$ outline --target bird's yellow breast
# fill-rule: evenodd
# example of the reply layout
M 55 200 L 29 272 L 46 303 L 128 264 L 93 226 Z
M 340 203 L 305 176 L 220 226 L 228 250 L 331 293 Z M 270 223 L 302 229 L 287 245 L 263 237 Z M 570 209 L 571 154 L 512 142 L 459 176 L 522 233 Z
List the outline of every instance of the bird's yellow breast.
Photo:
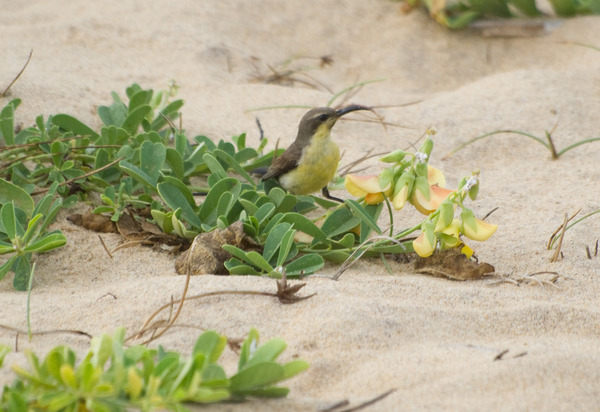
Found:
M 312 138 L 310 144 L 303 149 L 301 157 L 298 163 L 298 167 L 284 175 L 280 176 L 279 181 L 282 186 L 291 193 L 298 195 L 305 195 L 317 192 L 326 186 L 333 178 L 337 170 L 340 157 L 339 152 L 339 147 L 330 138 L 329 128 L 325 125 L 321 126 Z

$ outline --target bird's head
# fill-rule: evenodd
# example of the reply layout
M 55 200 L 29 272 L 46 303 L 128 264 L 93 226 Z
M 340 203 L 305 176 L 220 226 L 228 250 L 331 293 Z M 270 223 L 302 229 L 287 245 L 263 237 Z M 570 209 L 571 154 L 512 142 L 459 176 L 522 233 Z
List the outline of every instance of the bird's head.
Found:
M 337 110 L 329 107 L 319 107 L 312 109 L 306 113 L 300 121 L 297 140 L 300 140 L 300 143 L 309 143 L 313 137 L 328 137 L 331 130 L 339 118 L 344 115 L 351 112 L 361 110 L 371 110 L 367 107 L 358 105 L 351 105 Z

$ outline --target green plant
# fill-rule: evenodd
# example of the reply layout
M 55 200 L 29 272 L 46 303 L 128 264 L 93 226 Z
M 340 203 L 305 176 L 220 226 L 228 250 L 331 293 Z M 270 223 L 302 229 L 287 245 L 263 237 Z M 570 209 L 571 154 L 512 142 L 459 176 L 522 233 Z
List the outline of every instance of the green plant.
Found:
M 13 282 L 14 288 L 21 291 L 27 290 L 31 273 L 31 259 L 34 253 L 44 253 L 66 244 L 66 237 L 58 230 L 48 232 L 47 228 L 54 219 L 62 206 L 62 198 L 53 199 L 58 184 L 56 183 L 51 187 L 48 194 L 41 199 L 36 204 L 29 194 L 21 188 L 0 178 L 0 204 L 2 204 L 0 211 L 0 255 L 10 255 L 9 259 L 0 266 L 0 281 L 11 269 L 15 274 Z
M 3 109 L 0 124 L 5 147 L 0 148 L 0 178 L 10 186 L 23 188 L 12 191 L 29 200 L 32 194 L 48 193 L 43 202 L 46 208 L 51 196 L 61 196 L 67 206 L 93 192 L 99 193 L 102 204 L 96 205 L 94 212 L 107 214 L 117 223 L 125 211 L 138 219 L 151 217 L 154 223 L 166 233 L 189 239 L 203 233 L 226 228 L 238 221 L 242 221 L 244 230 L 257 244 L 256 250 L 245 251 L 233 245 L 223 246 L 232 256 L 224 265 L 231 274 L 282 276 L 283 270 L 291 277 L 311 274 L 323 266 L 325 260 L 341 263 L 356 255 L 381 256 L 385 253 L 405 253 L 414 251 L 415 242 L 404 238 L 420 228 L 428 232 L 428 241 L 445 238 L 448 227 L 437 227 L 440 192 L 448 196 L 450 192 L 427 180 L 427 158 L 416 161 L 419 156 L 397 151 L 381 159 L 391 164 L 375 181 L 374 193 L 349 192 L 360 198 L 340 204 L 313 196 L 295 196 L 285 192 L 271 181 L 257 183 L 249 173 L 256 168 L 269 165 L 282 149 L 263 153 L 268 140 L 262 139 L 256 148 L 247 146 L 245 133 L 217 143 L 202 135 L 190 138 L 172 125 L 184 102 L 172 99 L 176 90 L 174 84 L 166 91 L 145 90 L 135 83 L 126 90 L 127 102 L 112 92 L 112 105 L 99 107 L 98 113 L 104 125 L 98 132 L 69 115 L 63 114 L 37 118 L 35 126 L 14 133 L 14 112 L 20 101 L 14 100 Z M 394 208 L 401 198 L 419 192 L 426 200 L 411 202 L 428 217 L 424 221 L 395 233 L 389 197 L 393 198 Z M 385 203 L 390 211 L 390 235 L 385 238 L 377 222 Z M 368 83 L 362 82 L 341 91 L 333 96 L 331 101 Z M 21 274 L 17 277 L 20 291 L 27 286 L 26 277 Z M 465 215 L 473 231 L 483 225 Z M 25 273 L 30 267 L 19 259 L 18 273 Z M 434 143 L 428 138 L 423 153 L 430 154 Z M 465 209 L 460 198 L 453 195 L 451 202 Z M 437 228 L 433 237 L 427 228 L 432 224 Z M 206 194 L 200 203 L 195 196 L 198 192 Z M 54 218 L 56 210 L 53 206 L 48 222 Z M 439 201 L 429 201 L 430 191 Z M 451 237 L 458 238 L 459 232 L 453 231 Z M 447 220 L 449 212 L 445 210 L 443 221 Z M 374 232 L 378 239 L 369 239 Z
M 484 17 L 490 18 L 539 17 L 544 14 L 538 9 L 535 0 L 461 0 L 436 2 L 431 0 L 405 0 L 412 7 L 416 7 L 422 4 L 429 12 L 432 18 L 442 25 L 452 29 L 464 28 L 475 20 Z M 600 14 L 600 0 L 551 0 L 550 2 L 556 15 L 563 17 L 585 14 Z
M 557 261 L 562 254 L 561 250 L 566 231 L 570 229 L 582 221 L 600 212 L 600 209 L 597 209 L 569 224 L 570 221 L 573 220 L 580 211 L 578 211 L 569 218 L 566 214 L 563 222 L 550 237 L 547 244 L 547 250 L 555 249 L 555 251 L 550 259 L 551 263 Z M 586 245 L 586 252 L 589 259 L 592 257 L 589 247 Z M 594 256 L 597 256 L 598 252 L 598 240 L 596 244 Z
M 144 411 L 161 410 L 186 411 L 184 403 L 211 403 L 232 400 L 242 400 L 248 397 L 282 397 L 288 394 L 288 388 L 277 386 L 282 381 L 290 378 L 307 369 L 309 365 L 301 359 L 282 364 L 275 361 L 287 346 L 283 340 L 276 338 L 258 346 L 259 335 L 255 329 L 251 329 L 241 348 L 237 372 L 229 378 L 218 362 L 228 340 L 214 331 L 204 332 L 197 340 L 188 359 L 177 352 L 165 351 L 161 346 L 156 350 L 141 346 L 124 347 L 125 330 L 121 328 L 113 336 L 105 335 L 92 339 L 89 351 L 78 365 L 75 352 L 67 346 L 58 346 L 51 350 L 42 361 L 32 352 L 26 353 L 30 370 L 14 365 L 13 370 L 17 376 L 11 386 L 5 386 L 0 401 L 0 409 L 15 411 L 41 410 L 84 411 L 123 411 L 135 408 Z M 0 347 L 0 367 L 7 351 L 7 347 Z
M 490 132 L 474 138 L 460 145 L 444 156 L 444 160 L 469 145 L 477 141 L 494 135 L 511 133 L 530 138 L 539 143 L 550 151 L 553 160 L 557 159 L 565 153 L 581 145 L 596 141 L 600 141 L 600 137 L 590 138 L 581 140 L 558 151 L 557 150 L 552 139 L 552 132 L 545 131 L 545 139 L 539 137 L 525 132 L 513 130 L 497 130 L 499 131 Z
M 438 248 L 442 250 L 461 246 L 464 254 L 471 258 L 473 251 L 462 242 L 461 235 L 473 240 L 485 241 L 496 231 L 497 226 L 475 218 L 474 213 L 464 203 L 467 197 L 475 201 L 479 191 L 479 171 L 474 172 L 469 178 L 463 178 L 459 183 L 457 190 L 445 189 L 446 180 L 442 172 L 428 164 L 434 144 L 431 137 L 435 132 L 428 129 L 426 138 L 417 152 L 413 154 L 397 150 L 379 159 L 390 165 L 377 175 L 362 176 L 346 175 L 345 186 L 349 193 L 360 198 L 363 203 L 375 205 L 385 202 L 392 217 L 392 208 L 400 210 L 408 203 L 412 204 L 419 212 L 427 216 L 424 220 L 411 228 L 405 229 L 396 234 L 393 233 L 394 223 L 391 219 L 389 238 L 375 241 L 372 246 L 385 245 L 390 239 L 399 240 L 420 229 L 421 233 L 411 244 L 413 250 L 422 257 L 427 257 L 433 254 Z M 355 202 L 346 200 L 347 204 L 355 209 L 360 205 Z M 460 219 L 455 218 L 456 208 L 460 208 Z M 370 223 L 375 229 L 376 222 Z

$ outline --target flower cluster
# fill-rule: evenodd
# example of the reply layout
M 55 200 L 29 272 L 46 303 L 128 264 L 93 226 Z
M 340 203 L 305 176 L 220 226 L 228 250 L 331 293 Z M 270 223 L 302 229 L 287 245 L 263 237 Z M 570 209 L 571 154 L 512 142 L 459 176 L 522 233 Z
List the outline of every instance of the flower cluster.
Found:
M 427 138 L 417 153 L 413 154 L 397 150 L 379 159 L 383 162 L 392 164 L 378 175 L 361 176 L 353 175 L 345 175 L 345 189 L 353 196 L 362 198 L 365 204 L 377 204 L 387 200 L 391 202 L 393 209 L 400 210 L 408 202 L 427 217 L 416 229 L 420 228 L 422 232 L 413 242 L 413 248 L 420 256 L 425 257 L 432 255 L 436 248 L 445 249 L 457 247 L 462 244 L 461 235 L 476 241 L 485 241 L 496 231 L 497 226 L 475 218 L 473 212 L 462 203 L 468 195 L 473 201 L 478 193 L 479 185 L 478 172 L 460 182 L 458 190 L 445 189 L 446 181 L 442 172 L 427 163 L 434 145 L 429 132 Z M 473 252 L 466 244 L 462 250 L 469 258 Z M 460 210 L 459 219 L 455 217 L 457 206 Z M 408 234 L 403 231 L 402 236 Z

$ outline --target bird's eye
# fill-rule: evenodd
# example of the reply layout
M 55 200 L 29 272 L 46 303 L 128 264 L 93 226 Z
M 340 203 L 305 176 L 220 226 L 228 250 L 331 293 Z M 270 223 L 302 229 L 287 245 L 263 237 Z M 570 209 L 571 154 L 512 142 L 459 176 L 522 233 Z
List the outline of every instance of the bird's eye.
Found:
M 322 114 L 318 116 L 318 119 L 323 122 L 327 120 L 328 119 L 328 115 L 326 114 Z

